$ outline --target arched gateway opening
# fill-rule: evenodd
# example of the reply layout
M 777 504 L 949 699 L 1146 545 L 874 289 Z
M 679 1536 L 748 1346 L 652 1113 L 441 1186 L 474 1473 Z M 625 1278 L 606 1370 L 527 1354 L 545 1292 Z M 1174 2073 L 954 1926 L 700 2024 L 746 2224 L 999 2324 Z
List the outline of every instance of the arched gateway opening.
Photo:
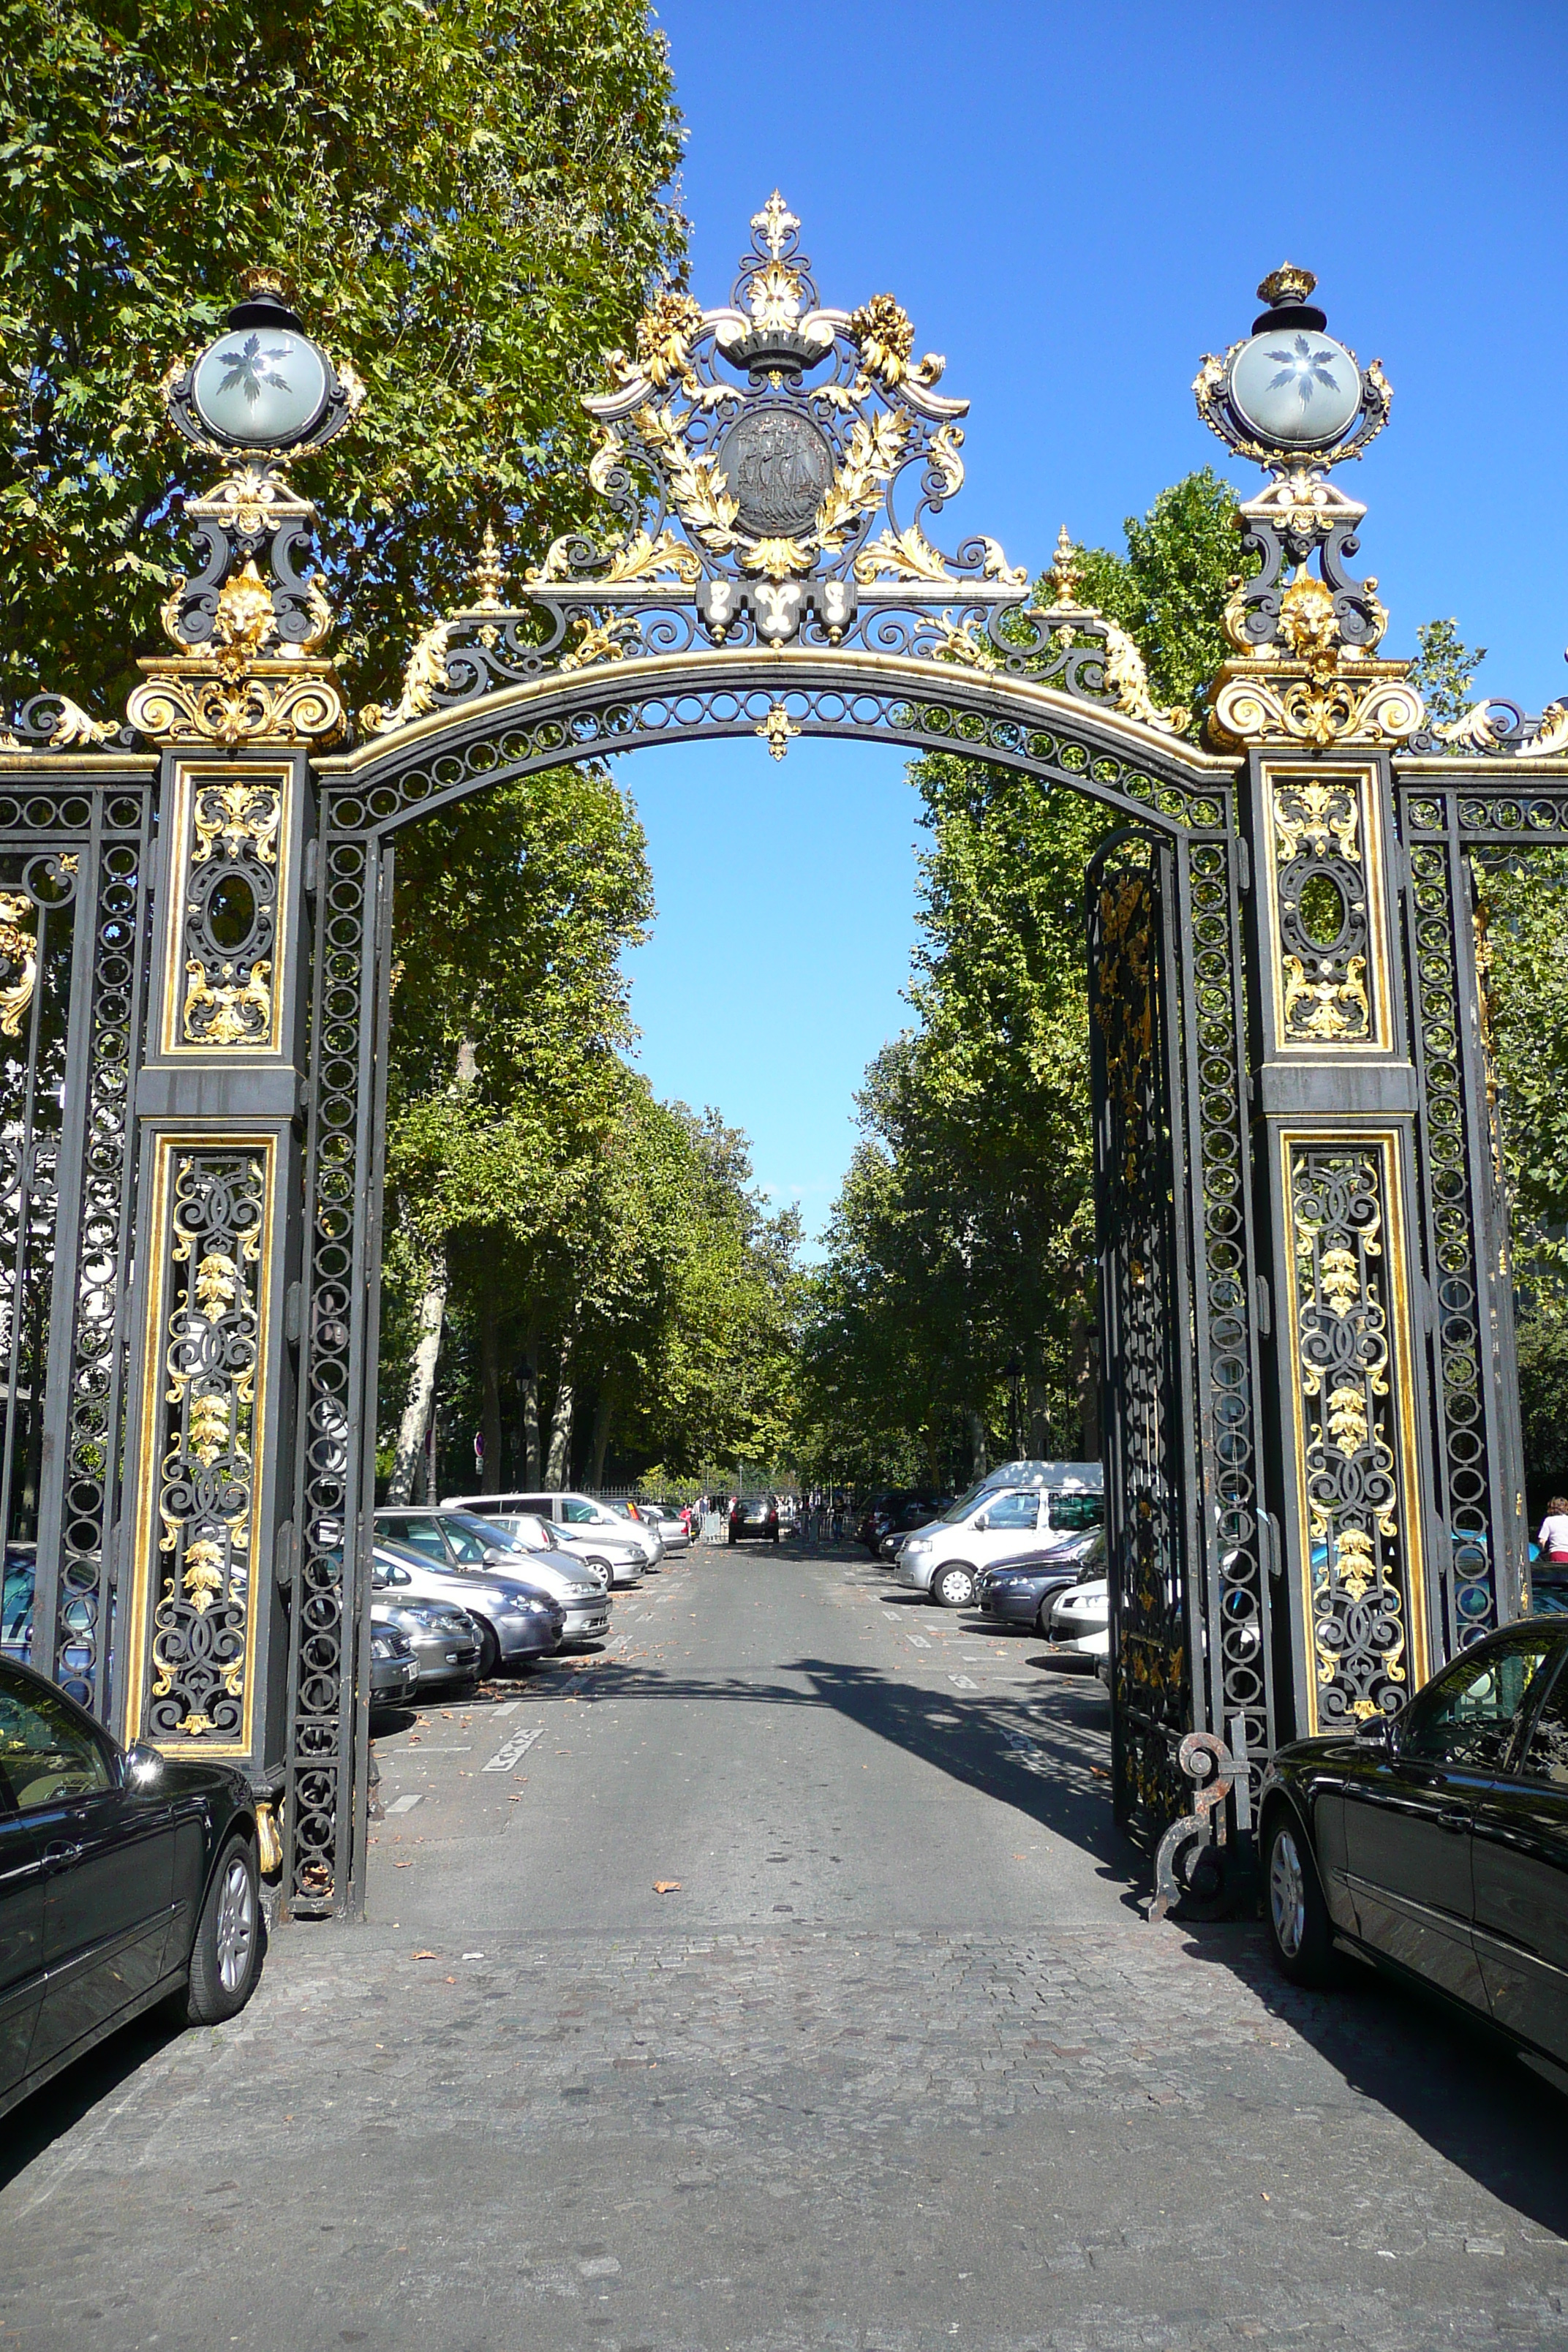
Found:
M 1404 664 L 1376 657 L 1387 615 L 1347 565 L 1363 510 L 1329 478 L 1385 420 L 1387 384 L 1329 339 L 1301 273 L 1279 272 L 1254 334 L 1199 374 L 1199 410 L 1268 480 L 1242 513 L 1252 572 L 1235 591 L 1207 749 L 1182 713 L 1154 707 L 1136 646 L 1082 600 L 1065 554 L 1042 607 L 989 536 L 942 553 L 940 515 L 963 485 L 959 402 L 889 295 L 846 312 L 822 303 L 778 195 L 760 211 L 728 305 L 661 295 L 593 410 L 602 436 L 589 476 L 609 515 L 513 583 L 487 538 L 466 607 L 433 620 L 409 657 L 399 702 L 348 719 L 326 649 L 332 611 L 307 562 L 314 518 L 284 467 L 349 425 L 361 394 L 264 285 L 167 387 L 172 419 L 221 469 L 192 516 L 203 562 L 165 609 L 174 652 L 148 659 L 124 730 L 40 696 L 0 752 L 10 1094 L 8 1512 L 29 1478 L 37 1542 L 34 1655 L 130 1736 L 242 1762 L 280 1820 L 285 1905 L 298 1914 L 353 1910 L 362 1902 L 367 1741 L 365 1677 L 392 874 L 400 834 L 430 810 L 566 761 L 679 740 L 837 736 L 962 753 L 1090 795 L 1119 821 L 1087 875 L 1118 1816 L 1149 1835 L 1182 1811 L 1182 1735 L 1243 1736 L 1254 1764 L 1280 1738 L 1387 1712 L 1448 1651 L 1516 1611 L 1524 1554 L 1510 1320 L 1469 897 L 1476 857 L 1568 836 L 1568 715 L 1473 728 L 1460 758 L 1432 737 Z M 1338 404 L 1306 425 L 1248 363 L 1261 339 L 1313 334 Z M 235 354 L 254 330 L 296 363 L 247 405 L 234 390 Z

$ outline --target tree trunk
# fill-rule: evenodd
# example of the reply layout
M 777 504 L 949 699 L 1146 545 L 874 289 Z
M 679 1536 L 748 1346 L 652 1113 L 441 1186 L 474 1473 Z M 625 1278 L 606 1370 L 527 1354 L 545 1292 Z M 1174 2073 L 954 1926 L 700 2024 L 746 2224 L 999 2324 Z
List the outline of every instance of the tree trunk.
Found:
M 971 1484 L 984 1476 L 988 1466 L 988 1454 L 984 1417 L 977 1411 L 970 1410 L 965 1414 L 971 1443 L 972 1459 Z
M 544 1486 L 551 1490 L 560 1490 L 569 1485 L 574 1401 L 569 1341 L 562 1349 L 560 1375 L 552 1413 Z
M 600 1389 L 596 1399 L 592 1442 L 592 1455 L 589 1484 L 595 1491 L 602 1484 L 616 1398 L 614 1380 L 608 1378 Z
M 449 1281 L 444 1250 L 432 1262 L 420 1307 L 418 1328 L 408 1393 L 401 1421 L 387 1501 L 395 1505 L 407 1504 L 411 1498 L 416 1471 L 425 1453 Z
M 1049 1391 L 1043 1375 L 1027 1381 L 1026 1393 L 1026 1406 L 1028 1427 L 1028 1449 L 1031 1459 L 1050 1459 L 1050 1442 Z
M 521 1412 L 522 1484 L 529 1488 L 537 1488 L 542 1483 L 542 1467 L 538 1361 L 540 1342 L 537 1331 L 531 1328 L 527 1336 L 524 1361 L 530 1367 L 529 1375 L 521 1381 L 522 1394 Z
M 1100 1416 L 1098 1337 L 1096 1327 L 1082 1311 L 1074 1314 L 1070 1330 L 1071 1366 L 1079 1414 L 1081 1454 L 1083 1460 L 1100 1459 L 1101 1448 Z
M 501 1433 L 498 1318 L 494 1290 L 487 1286 L 481 1305 L 479 1335 L 482 1389 L 483 1486 L 486 1492 L 496 1493 L 502 1491 Z

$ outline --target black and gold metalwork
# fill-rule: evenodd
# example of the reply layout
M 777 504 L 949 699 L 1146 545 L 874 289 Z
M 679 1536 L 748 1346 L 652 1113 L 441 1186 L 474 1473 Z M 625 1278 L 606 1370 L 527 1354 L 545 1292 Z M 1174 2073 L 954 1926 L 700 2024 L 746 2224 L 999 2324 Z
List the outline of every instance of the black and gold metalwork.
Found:
M 0 1334 L 3 1533 L 37 1549 L 35 1654 L 118 1728 L 235 1758 L 281 1820 L 284 1908 L 323 1915 L 360 1905 L 365 1853 L 366 1662 L 392 877 L 399 834 L 430 811 L 570 761 L 678 741 L 731 740 L 773 756 L 822 735 L 972 756 L 1093 797 L 1115 826 L 1088 878 L 1118 1817 L 1150 1840 L 1182 1806 L 1181 1741 L 1240 1731 L 1254 1766 L 1284 1737 L 1389 1712 L 1430 1665 L 1519 1608 L 1524 1552 L 1507 1232 L 1481 990 L 1486 861 L 1568 841 L 1568 703 L 1532 718 L 1495 699 L 1435 729 L 1402 661 L 1386 659 L 1377 582 L 1352 571 L 1364 510 L 1331 478 L 1387 418 L 1387 382 L 1328 337 L 1306 272 L 1278 272 L 1254 334 L 1199 374 L 1199 409 L 1268 479 L 1247 504 L 1206 742 L 1155 695 L 1133 637 L 1086 601 L 1065 532 L 1037 598 L 992 535 L 943 536 L 963 475 L 961 402 L 890 294 L 840 310 L 823 302 L 782 195 L 763 204 L 727 302 L 662 291 L 588 405 L 601 439 L 587 481 L 605 520 L 522 562 L 486 530 L 459 606 L 429 614 L 390 703 L 349 719 L 328 648 L 333 614 L 287 460 L 346 426 L 360 395 L 268 287 L 165 385 L 174 425 L 219 461 L 216 480 L 185 508 L 198 541 L 121 729 L 60 695 L 36 694 L 0 735 Z

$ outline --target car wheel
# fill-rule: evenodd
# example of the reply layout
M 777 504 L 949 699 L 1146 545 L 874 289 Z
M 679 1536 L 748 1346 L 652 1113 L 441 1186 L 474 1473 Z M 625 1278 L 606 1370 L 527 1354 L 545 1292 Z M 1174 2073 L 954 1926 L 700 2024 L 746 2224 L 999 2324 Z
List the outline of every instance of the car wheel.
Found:
M 1274 1964 L 1288 1979 L 1300 1986 L 1321 1988 L 1334 1981 L 1337 1975 L 1328 1911 L 1305 1839 L 1294 1818 L 1281 1808 L 1272 1813 L 1265 1835 L 1264 1872 L 1266 1927 Z
M 500 1657 L 499 1640 L 490 1625 L 484 1619 L 475 1618 L 480 1638 L 480 1649 L 477 1671 L 478 1678 L 481 1683 L 491 1679 L 495 1675 Z
M 942 1608 L 956 1609 L 971 1605 L 974 1598 L 975 1571 L 965 1563 L 952 1563 L 939 1571 L 931 1587 L 931 1596 Z
M 225 1845 L 207 1891 L 192 1948 L 184 2012 L 192 2025 L 214 2025 L 237 2014 L 248 2000 L 260 1968 L 261 1931 L 255 1846 L 248 1838 L 236 1833 Z

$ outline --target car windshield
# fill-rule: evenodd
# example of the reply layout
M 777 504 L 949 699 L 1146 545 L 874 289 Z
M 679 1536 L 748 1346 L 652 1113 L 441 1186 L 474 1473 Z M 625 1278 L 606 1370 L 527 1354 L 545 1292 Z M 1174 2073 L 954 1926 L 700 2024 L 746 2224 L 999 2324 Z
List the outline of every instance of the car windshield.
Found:
M 449 1531 L 462 1530 L 466 1536 L 477 1540 L 482 1549 L 517 1550 L 525 1548 L 520 1538 L 501 1528 L 492 1520 L 469 1513 L 453 1512 L 443 1515 Z M 467 1557 L 466 1545 L 462 1549 Z
M 984 1481 L 975 1483 L 945 1511 L 941 1514 L 941 1523 L 955 1524 L 963 1520 L 981 1496 L 992 1491 Z

